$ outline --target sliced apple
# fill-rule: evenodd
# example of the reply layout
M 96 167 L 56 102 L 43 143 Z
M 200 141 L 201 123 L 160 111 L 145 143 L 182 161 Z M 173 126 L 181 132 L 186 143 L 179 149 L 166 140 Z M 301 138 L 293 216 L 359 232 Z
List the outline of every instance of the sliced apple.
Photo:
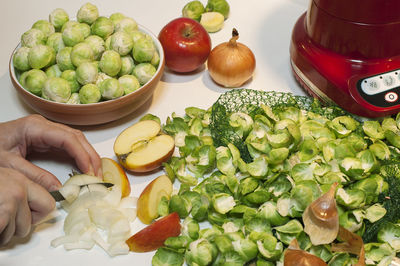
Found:
M 165 175 L 161 175 L 148 184 L 142 192 L 138 199 L 137 206 L 137 215 L 140 220 L 145 224 L 149 224 L 158 217 L 158 206 L 160 202 L 162 197 L 170 198 L 173 190 L 173 186 L 171 180 Z
M 172 156 L 175 146 L 174 139 L 168 135 L 162 134 L 160 124 L 152 120 L 144 120 L 133 125 L 124 130 L 116 139 L 114 145 L 114 152 L 122 166 L 131 171 L 136 172 L 148 172 L 158 168 Z
M 146 252 L 150 251 L 155 250 L 162 246 L 167 238 L 177 236 L 179 236 L 181 231 L 180 219 L 178 213 L 174 212 L 156 221 L 135 234 L 129 238 L 126 242 L 128 244 L 130 251 L 139 252 Z
M 101 158 L 102 168 L 103 177 L 103 181 L 106 182 L 111 183 L 120 187 L 121 189 L 122 197 L 126 197 L 130 195 L 131 191 L 130 181 L 129 180 L 124 170 L 117 162 L 112 159 L 108 158 Z
M 67 180 L 66 181 L 63 185 L 63 186 L 70 185 L 76 185 L 80 186 L 95 183 L 100 183 L 102 182 L 101 178 L 98 177 L 85 174 L 76 174 L 78 175 L 74 175 Z

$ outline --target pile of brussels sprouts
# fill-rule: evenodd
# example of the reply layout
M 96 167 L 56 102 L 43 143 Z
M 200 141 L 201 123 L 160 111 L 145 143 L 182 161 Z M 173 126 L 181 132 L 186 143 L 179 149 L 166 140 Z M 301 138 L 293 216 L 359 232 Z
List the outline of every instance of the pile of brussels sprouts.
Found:
M 100 101 L 114 99 L 133 92 L 150 80 L 156 71 L 160 60 L 158 51 L 151 36 L 139 30 L 136 21 L 120 13 L 115 13 L 108 17 L 99 16 L 98 7 L 87 2 L 78 11 L 76 16 L 77 20 L 70 20 L 69 16 L 66 11 L 60 8 L 55 9 L 49 16 L 49 20 L 40 20 L 34 23 L 30 29 L 21 35 L 21 46 L 15 53 L 13 57 L 13 64 L 19 76 L 19 82 L 25 89 L 34 94 L 48 100 L 62 103 L 81 104 L 95 103 Z
M 186 108 L 184 117 L 173 113 L 162 127 L 167 134 L 174 136 L 180 154 L 171 158 L 164 166 L 165 171 L 172 181 L 179 180 L 180 188 L 170 199 L 162 198 L 158 210 L 160 217 L 176 211 L 183 218 L 181 236 L 166 239 L 164 247 L 159 248 L 152 259 L 153 265 L 181 265 L 185 262 L 189 265 L 270 265 L 283 265 L 283 255 L 290 242 L 296 237 L 302 249 L 321 258 L 330 265 L 352 265 L 357 262 L 357 257 L 348 253 L 331 251 L 330 245 L 313 245 L 308 234 L 304 232 L 302 214 L 308 205 L 328 190 L 335 181 L 339 183 L 336 195 L 336 201 L 339 211 L 339 224 L 345 228 L 360 235 L 364 233 L 366 223 L 374 223 L 383 218 L 387 210 L 378 201 L 378 195 L 388 189 L 388 184 L 380 173 L 380 164 L 400 154 L 400 114 L 396 118 L 388 117 L 379 121 L 360 122 L 349 116 L 341 116 L 331 119 L 294 107 L 274 109 L 263 105 L 264 113 L 252 117 L 243 112 L 232 112 L 229 117 L 229 123 L 242 138 L 252 158 L 248 164 L 242 159 L 239 150 L 232 144 L 216 147 L 211 136 L 210 125 L 211 109 L 205 110 L 194 107 Z M 400 250 L 400 220 L 382 228 L 373 243 L 365 243 L 366 264 L 389 265 L 391 260 Z M 143 118 L 161 121 L 151 114 Z

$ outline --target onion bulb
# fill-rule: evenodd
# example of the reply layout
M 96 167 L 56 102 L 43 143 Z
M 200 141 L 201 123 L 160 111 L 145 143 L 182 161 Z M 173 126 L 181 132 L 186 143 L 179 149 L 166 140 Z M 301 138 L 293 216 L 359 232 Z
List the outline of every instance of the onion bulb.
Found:
M 237 42 L 239 35 L 236 29 L 232 29 L 232 38 L 227 42 L 222 43 L 212 49 L 208 58 L 207 64 L 210 76 L 217 83 L 225 87 L 239 87 L 251 78 L 255 68 L 256 62 L 255 57 L 251 50 L 244 44 Z

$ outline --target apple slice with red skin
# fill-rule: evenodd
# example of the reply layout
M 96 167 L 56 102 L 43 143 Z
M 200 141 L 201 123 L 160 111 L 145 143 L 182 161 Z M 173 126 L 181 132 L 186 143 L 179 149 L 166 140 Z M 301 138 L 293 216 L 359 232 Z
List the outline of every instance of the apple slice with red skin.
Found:
M 174 138 L 161 132 L 161 128 L 160 124 L 152 120 L 145 120 L 134 124 L 123 131 L 116 139 L 114 143 L 114 151 L 121 165 L 128 170 L 135 172 L 148 172 L 157 169 L 172 156 L 175 147 Z
M 137 252 L 147 252 L 155 250 L 164 245 L 165 240 L 170 237 L 179 236 L 181 231 L 180 219 L 178 213 L 174 212 L 149 225 L 129 238 L 126 242 L 129 247 L 130 251 Z

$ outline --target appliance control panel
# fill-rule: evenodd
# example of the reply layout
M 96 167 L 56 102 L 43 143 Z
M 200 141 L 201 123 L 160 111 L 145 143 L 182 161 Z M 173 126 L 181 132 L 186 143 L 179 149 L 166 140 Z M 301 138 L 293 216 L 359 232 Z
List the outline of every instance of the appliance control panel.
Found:
M 357 82 L 357 89 L 361 96 L 369 103 L 375 106 L 380 107 L 388 107 L 395 106 L 400 104 L 400 69 L 368 77 L 361 79 Z

